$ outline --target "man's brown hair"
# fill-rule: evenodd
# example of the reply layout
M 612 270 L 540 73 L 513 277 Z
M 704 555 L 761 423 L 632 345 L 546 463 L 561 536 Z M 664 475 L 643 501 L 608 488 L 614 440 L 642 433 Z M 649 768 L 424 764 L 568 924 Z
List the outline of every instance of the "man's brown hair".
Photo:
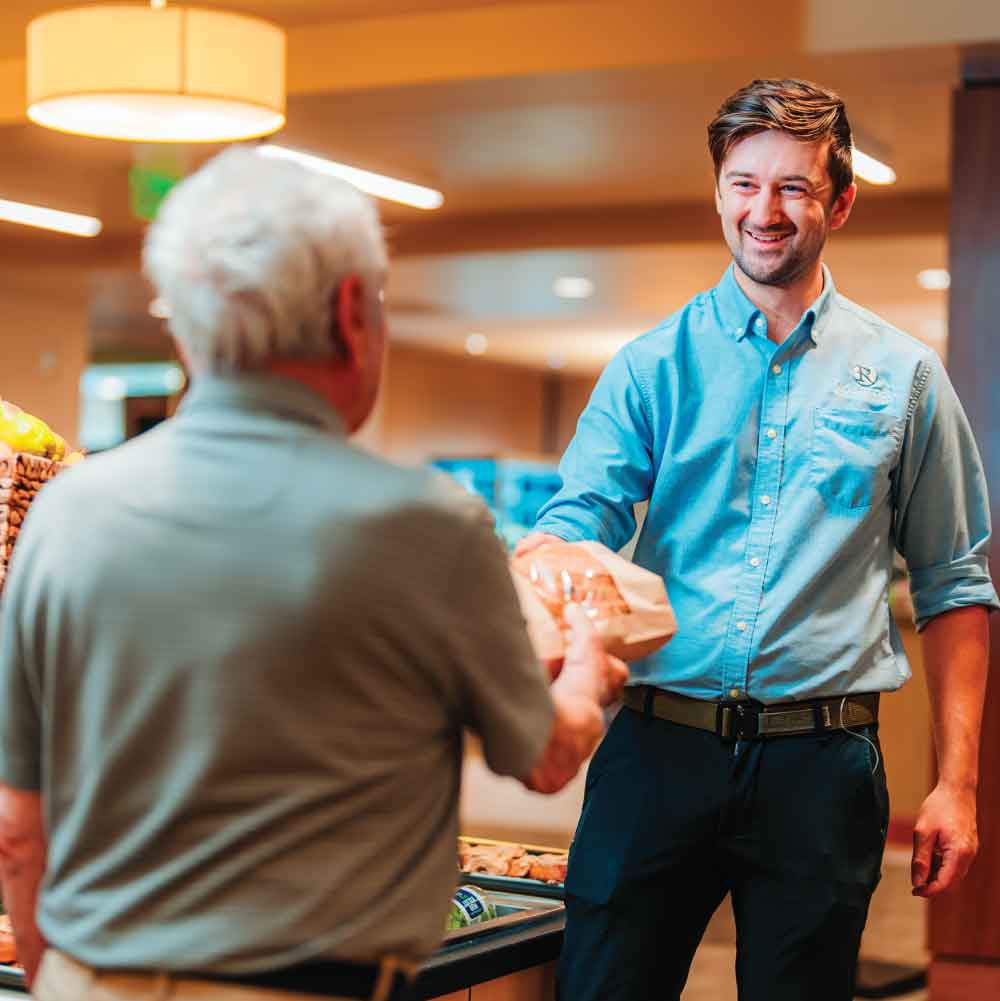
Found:
M 708 127 L 708 139 L 717 181 L 724 160 L 733 147 L 743 139 L 769 129 L 778 129 L 803 142 L 830 139 L 828 171 L 833 182 L 833 201 L 853 182 L 852 135 L 843 100 L 834 92 L 807 81 L 792 79 L 758 79 L 737 91 L 725 101 Z

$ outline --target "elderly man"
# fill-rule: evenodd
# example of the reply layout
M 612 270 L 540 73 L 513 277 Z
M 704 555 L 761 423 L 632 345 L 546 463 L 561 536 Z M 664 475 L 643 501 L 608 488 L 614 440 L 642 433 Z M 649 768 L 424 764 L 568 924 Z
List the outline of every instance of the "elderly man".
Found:
M 624 679 L 624 666 L 605 658 L 580 612 L 563 673 L 549 689 L 532 654 L 501 550 L 482 511 L 426 473 L 400 470 L 351 447 L 345 439 L 369 414 L 379 385 L 384 341 L 381 291 L 387 260 L 376 212 L 352 187 L 240 148 L 223 154 L 172 192 L 147 240 L 144 265 L 172 311 L 171 328 L 194 381 L 178 417 L 138 440 L 63 475 L 40 497 L 21 537 L 3 603 L 0 720 L 0 850 L 5 900 L 36 998 L 71 999 L 336 997 L 403 998 L 410 972 L 438 946 L 453 882 L 463 726 L 478 732 L 490 767 L 547 793 L 570 779 L 603 733 L 601 708 Z

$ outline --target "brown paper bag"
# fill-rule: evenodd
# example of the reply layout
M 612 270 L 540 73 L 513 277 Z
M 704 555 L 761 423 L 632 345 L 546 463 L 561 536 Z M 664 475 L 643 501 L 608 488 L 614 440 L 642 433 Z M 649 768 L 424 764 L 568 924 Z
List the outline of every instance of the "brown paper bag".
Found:
M 676 622 L 662 579 L 657 575 L 637 566 L 596 542 L 585 541 L 574 543 L 547 543 L 512 561 L 512 576 L 533 646 L 539 659 L 551 664 L 562 661 L 568 634 L 561 610 L 568 600 L 579 604 L 590 616 L 607 652 L 626 661 L 641 659 L 665 645 L 676 631 Z

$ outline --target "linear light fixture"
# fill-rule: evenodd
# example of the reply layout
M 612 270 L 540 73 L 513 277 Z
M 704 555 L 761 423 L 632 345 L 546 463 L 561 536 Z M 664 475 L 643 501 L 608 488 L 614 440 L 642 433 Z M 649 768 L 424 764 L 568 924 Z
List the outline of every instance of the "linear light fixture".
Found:
M 896 172 L 888 165 L 854 147 L 853 152 L 853 165 L 855 174 L 870 183 L 878 185 L 887 185 L 895 183 L 897 179 Z
M 263 144 L 258 147 L 259 152 L 266 156 L 294 161 L 310 169 L 345 180 L 370 195 L 426 210 L 438 209 L 444 202 L 444 195 L 437 190 L 357 168 L 313 155 L 300 152 L 272 144 Z
M 102 231 L 102 222 L 94 217 L 22 203 L 0 199 L 0 220 L 82 237 L 95 237 Z

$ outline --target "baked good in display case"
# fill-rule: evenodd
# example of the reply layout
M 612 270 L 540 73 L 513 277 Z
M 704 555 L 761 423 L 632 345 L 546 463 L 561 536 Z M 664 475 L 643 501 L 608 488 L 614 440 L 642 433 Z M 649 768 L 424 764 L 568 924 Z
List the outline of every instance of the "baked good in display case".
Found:
M 647 656 L 664 645 L 676 633 L 676 621 L 661 577 L 630 562 L 598 543 L 589 541 L 572 543 L 559 541 L 544 544 L 511 561 L 512 576 L 536 655 L 550 665 L 562 661 L 568 629 L 563 611 L 569 602 L 581 606 L 589 616 L 608 653 L 627 661 Z
M 41 488 L 64 468 L 83 460 L 81 452 L 67 452 L 66 441 L 43 422 L 7 401 L 0 400 L 0 593 L 3 589 L 14 546 L 29 508 Z
M 540 883 L 561 888 L 565 880 L 568 861 L 568 855 L 566 851 L 555 848 L 532 846 L 509 842 L 461 837 L 458 843 L 458 856 L 459 868 L 462 873 L 475 877 L 491 877 L 498 881 L 491 884 L 499 887 L 526 887 L 532 883 Z

